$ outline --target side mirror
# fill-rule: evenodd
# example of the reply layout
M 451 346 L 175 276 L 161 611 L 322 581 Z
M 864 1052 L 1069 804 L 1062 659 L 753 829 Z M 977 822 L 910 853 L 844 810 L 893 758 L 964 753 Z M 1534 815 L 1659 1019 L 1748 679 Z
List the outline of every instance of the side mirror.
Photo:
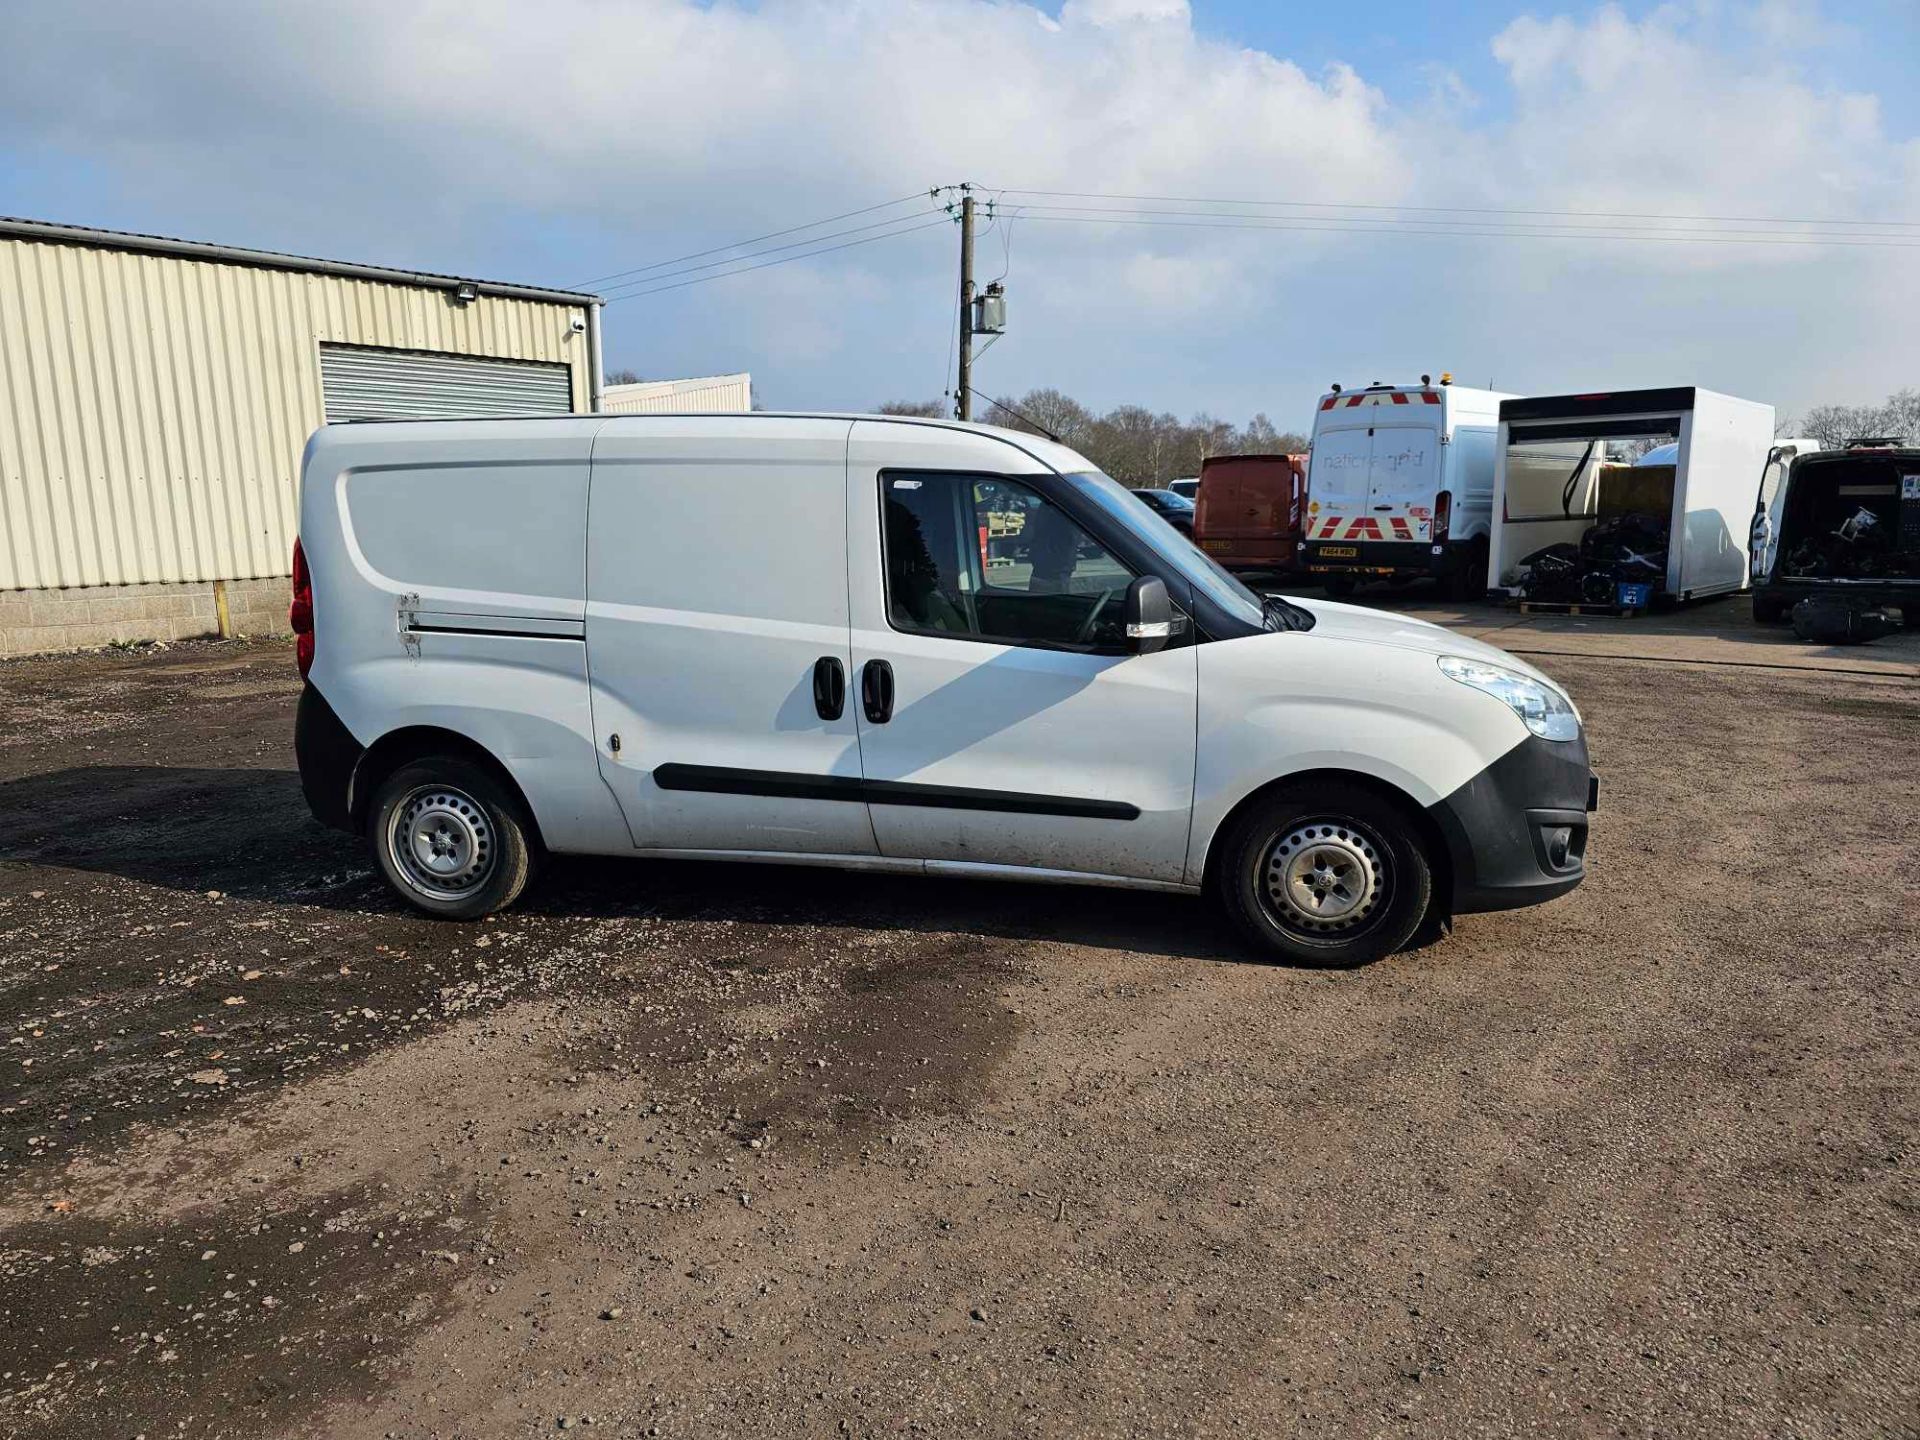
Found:
M 1156 576 L 1143 576 L 1133 580 L 1127 591 L 1125 605 L 1125 623 L 1128 642 L 1135 653 L 1146 654 L 1158 652 L 1166 646 L 1172 634 L 1172 606 L 1164 581 Z

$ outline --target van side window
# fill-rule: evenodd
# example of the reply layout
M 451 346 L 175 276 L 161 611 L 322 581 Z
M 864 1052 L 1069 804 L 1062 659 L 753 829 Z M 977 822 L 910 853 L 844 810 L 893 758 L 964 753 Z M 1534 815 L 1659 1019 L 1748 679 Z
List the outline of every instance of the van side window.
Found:
M 882 473 L 884 555 L 890 620 L 896 629 L 1018 645 L 1029 644 L 1096 649 L 1124 649 L 1124 598 L 1133 574 L 1060 509 L 1024 485 L 1004 478 L 968 475 Z

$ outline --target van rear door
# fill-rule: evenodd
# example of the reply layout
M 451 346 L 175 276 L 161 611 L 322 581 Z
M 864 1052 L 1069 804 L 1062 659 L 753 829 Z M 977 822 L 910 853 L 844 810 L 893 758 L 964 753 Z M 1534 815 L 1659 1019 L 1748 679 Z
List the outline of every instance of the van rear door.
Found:
M 1203 483 L 1196 505 L 1195 530 L 1204 551 L 1233 554 L 1247 548 L 1247 542 L 1291 541 L 1296 516 L 1295 471 L 1288 457 L 1260 455 L 1210 458 L 1203 466 Z
M 593 454 L 587 540 L 587 645 L 600 771 L 624 812 L 633 843 L 642 849 L 870 855 L 877 850 L 861 790 L 861 765 L 848 679 L 851 670 L 846 561 L 846 455 L 850 421 L 692 416 L 611 418 L 600 431 Z
M 1308 538 L 1316 540 L 1341 540 L 1361 537 L 1348 534 L 1369 511 L 1369 471 L 1373 440 L 1373 428 L 1365 424 L 1315 429 L 1308 479 Z
M 1441 446 L 1438 430 L 1427 407 L 1421 406 L 1419 419 L 1383 419 L 1374 427 L 1368 472 L 1367 517 L 1373 522 L 1366 539 L 1423 541 L 1429 538 L 1434 500 L 1439 487 Z M 1382 408 L 1380 415 L 1392 414 Z

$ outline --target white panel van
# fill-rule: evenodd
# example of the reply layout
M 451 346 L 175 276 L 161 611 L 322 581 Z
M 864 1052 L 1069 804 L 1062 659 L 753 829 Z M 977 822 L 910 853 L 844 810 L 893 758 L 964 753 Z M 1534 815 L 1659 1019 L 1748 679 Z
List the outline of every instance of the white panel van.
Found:
M 1538 903 L 1580 883 L 1595 793 L 1578 713 L 1561 687 L 1514 657 L 1431 625 L 1343 605 L 1255 596 L 1079 455 L 1059 445 L 990 427 L 910 419 L 754 414 L 358 424 L 322 428 L 305 452 L 293 619 L 305 681 L 295 732 L 303 788 L 317 818 L 366 837 L 394 890 L 428 915 L 469 919 L 512 903 L 542 855 L 580 853 L 766 861 L 1213 892 L 1259 949 L 1299 962 L 1342 966 L 1381 956 L 1458 913 Z
M 1309 463 L 1306 519 L 1297 548 L 1300 566 L 1321 579 L 1329 594 L 1345 596 L 1366 579 L 1437 578 L 1454 599 L 1480 599 L 1485 593 L 1501 392 L 1454 386 L 1446 375 L 1437 386 L 1424 375 L 1418 385 L 1373 385 L 1359 391 L 1336 388 L 1322 397 L 1316 411 Z

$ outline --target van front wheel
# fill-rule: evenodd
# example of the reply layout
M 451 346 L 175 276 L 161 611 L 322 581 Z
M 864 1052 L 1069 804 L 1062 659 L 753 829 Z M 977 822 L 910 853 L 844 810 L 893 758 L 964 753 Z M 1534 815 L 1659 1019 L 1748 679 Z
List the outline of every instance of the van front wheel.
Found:
M 484 770 L 464 760 L 444 755 L 411 762 L 395 771 L 377 791 L 370 834 L 377 862 L 390 885 L 410 904 L 432 917 L 459 920 L 474 919 L 510 906 L 530 878 L 532 856 L 518 802 Z
M 1278 794 L 1251 809 L 1227 836 L 1216 878 L 1222 904 L 1241 931 L 1263 952 L 1299 965 L 1340 969 L 1363 964 L 1399 950 L 1411 939 L 1427 914 L 1432 895 L 1432 869 L 1409 818 L 1391 802 L 1359 786 L 1332 783 Z

